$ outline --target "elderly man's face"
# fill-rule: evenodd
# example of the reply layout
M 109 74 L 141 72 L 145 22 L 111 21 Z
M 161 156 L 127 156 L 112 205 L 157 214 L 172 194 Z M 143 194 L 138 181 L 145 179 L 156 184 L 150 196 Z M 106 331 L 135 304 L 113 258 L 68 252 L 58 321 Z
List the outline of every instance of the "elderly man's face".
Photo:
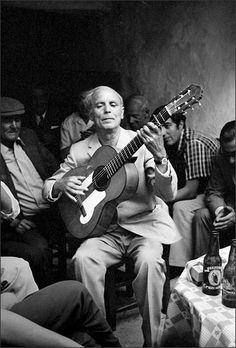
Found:
M 1 141 L 4 143 L 13 143 L 19 136 L 20 131 L 21 127 L 21 116 L 17 115 L 13 116 L 7 116 L 1 117 Z
M 118 128 L 123 117 L 123 106 L 122 101 L 117 93 L 113 89 L 105 87 L 101 87 L 94 93 L 92 103 L 93 101 L 93 108 L 91 118 L 94 122 L 97 129 L 112 130 Z
M 141 128 L 148 122 L 149 118 L 149 113 L 147 108 L 143 106 L 143 104 L 142 102 L 137 100 L 132 100 L 134 101 L 130 101 L 125 110 L 125 112 L 126 116 L 129 121 L 131 129 L 135 131 L 136 131 Z

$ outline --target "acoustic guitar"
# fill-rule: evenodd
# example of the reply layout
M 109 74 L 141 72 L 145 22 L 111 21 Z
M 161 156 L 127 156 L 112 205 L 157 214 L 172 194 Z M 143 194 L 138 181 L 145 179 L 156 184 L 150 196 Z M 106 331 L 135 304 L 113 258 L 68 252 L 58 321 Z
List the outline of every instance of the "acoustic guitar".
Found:
M 136 152 L 143 144 L 142 139 L 137 135 L 118 153 L 113 147 L 107 146 L 100 147 L 94 154 L 88 166 L 81 167 L 77 167 L 67 172 L 64 176 L 77 176 L 81 175 L 86 177 L 84 183 L 88 190 L 83 196 L 78 195 L 75 197 L 76 203 L 63 194 L 58 202 L 62 218 L 69 232 L 81 240 L 92 237 L 99 236 L 105 233 L 113 218 L 116 213 L 116 208 L 119 203 L 128 199 L 135 193 L 138 185 L 138 175 L 133 156 Z M 169 102 L 158 114 L 152 114 L 150 120 L 157 125 L 163 125 L 170 116 L 175 113 L 184 111 L 191 107 L 201 99 L 203 91 L 200 86 L 194 85 L 190 85 Z

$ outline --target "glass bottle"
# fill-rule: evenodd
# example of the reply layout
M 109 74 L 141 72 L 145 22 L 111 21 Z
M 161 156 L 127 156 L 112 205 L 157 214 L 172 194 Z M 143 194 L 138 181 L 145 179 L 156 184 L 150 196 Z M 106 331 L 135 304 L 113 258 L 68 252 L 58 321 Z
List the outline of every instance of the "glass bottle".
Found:
M 223 274 L 222 295 L 222 304 L 228 307 L 232 308 L 236 308 L 236 239 L 232 239 L 230 251 L 228 261 L 224 269 Z
M 222 260 L 219 254 L 219 232 L 215 231 L 212 231 L 207 253 L 204 258 L 203 263 L 203 279 L 202 292 L 208 295 L 214 296 L 219 295 L 221 290 L 222 268 Z

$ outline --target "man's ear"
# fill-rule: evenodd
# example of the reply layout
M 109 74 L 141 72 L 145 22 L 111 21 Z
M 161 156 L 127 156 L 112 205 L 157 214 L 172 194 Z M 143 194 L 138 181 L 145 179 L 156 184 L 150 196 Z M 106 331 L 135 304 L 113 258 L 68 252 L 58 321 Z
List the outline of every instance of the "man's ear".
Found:
M 179 127 L 177 128 L 180 128 L 182 130 L 184 127 L 184 121 L 182 119 L 179 123 Z

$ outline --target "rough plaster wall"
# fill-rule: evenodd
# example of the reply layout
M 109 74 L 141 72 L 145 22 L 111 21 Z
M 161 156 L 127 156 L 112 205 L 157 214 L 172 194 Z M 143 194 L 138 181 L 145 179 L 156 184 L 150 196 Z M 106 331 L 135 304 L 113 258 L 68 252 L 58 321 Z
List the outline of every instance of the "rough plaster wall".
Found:
M 107 48 L 107 56 L 111 58 L 116 69 L 121 72 L 123 93 L 124 97 L 133 92 L 140 92 L 147 96 L 152 110 L 161 104 L 166 103 L 180 91 L 192 83 L 199 84 L 204 90 L 201 108 L 197 106 L 194 111 L 188 111 L 187 124 L 192 127 L 214 136 L 218 136 L 220 130 L 224 123 L 235 118 L 235 42 L 234 38 L 235 16 L 235 1 L 187 1 L 161 2 L 148 1 L 146 2 L 129 2 L 118 8 L 111 18 L 106 18 L 103 23 L 104 40 Z

